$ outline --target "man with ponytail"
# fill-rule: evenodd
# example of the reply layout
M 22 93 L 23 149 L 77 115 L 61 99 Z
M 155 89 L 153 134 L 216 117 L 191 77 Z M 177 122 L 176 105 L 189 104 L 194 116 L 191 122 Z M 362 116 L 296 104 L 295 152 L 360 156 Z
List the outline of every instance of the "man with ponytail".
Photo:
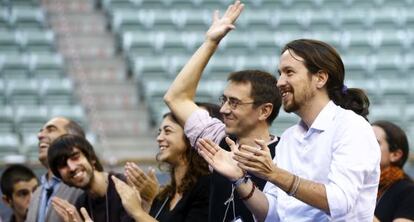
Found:
M 276 148 L 275 159 L 271 158 L 268 149 L 262 141 L 256 140 L 257 146 L 233 146 L 231 152 L 227 152 L 210 141 L 201 141 L 200 152 L 211 166 L 230 180 L 234 181 L 239 196 L 245 197 L 244 203 L 259 221 L 373 221 L 380 171 L 380 149 L 372 129 L 366 118 L 370 101 L 361 89 L 348 88 L 344 85 L 345 69 L 341 58 L 333 47 L 321 41 L 306 39 L 299 39 L 288 43 L 282 50 L 278 67 L 279 75 L 277 86 L 282 96 L 282 104 L 285 111 L 294 113 L 300 117 L 301 121 L 284 132 Z M 256 190 L 250 179 L 245 177 L 246 172 L 268 181 L 263 191 Z M 235 162 L 225 160 L 232 157 Z

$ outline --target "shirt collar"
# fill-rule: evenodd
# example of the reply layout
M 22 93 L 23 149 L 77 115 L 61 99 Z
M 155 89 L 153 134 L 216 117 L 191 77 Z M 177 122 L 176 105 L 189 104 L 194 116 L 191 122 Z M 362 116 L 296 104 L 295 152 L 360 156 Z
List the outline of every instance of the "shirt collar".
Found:
M 327 105 L 325 105 L 325 106 L 317 116 L 310 128 L 313 129 L 320 131 L 323 131 L 327 129 L 329 125 L 331 125 L 335 115 L 335 111 L 337 107 L 333 102 L 334 101 L 329 101 Z
M 314 132 L 318 131 L 320 132 L 326 130 L 331 123 L 332 125 L 332 121 L 335 115 L 335 113 L 336 105 L 332 102 L 334 101 L 329 101 L 317 116 L 312 124 L 308 130 L 307 127 L 305 123 L 301 120 L 298 125 L 299 125 L 298 138 L 299 139 L 300 139 L 304 136 L 305 138 L 309 136 Z
M 51 179 L 52 180 L 47 180 L 47 173 L 43 175 L 42 175 L 41 179 L 41 183 L 44 188 L 48 189 L 52 187 L 53 187 L 61 182 L 61 180 L 60 179 L 53 175 Z

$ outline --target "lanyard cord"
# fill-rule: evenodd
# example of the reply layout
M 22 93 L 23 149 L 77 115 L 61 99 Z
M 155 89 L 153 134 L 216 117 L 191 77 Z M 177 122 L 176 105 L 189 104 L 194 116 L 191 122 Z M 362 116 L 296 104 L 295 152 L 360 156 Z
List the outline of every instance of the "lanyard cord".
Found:
M 224 202 L 224 205 L 226 205 L 226 208 L 223 220 L 223 222 L 226 220 L 227 214 L 231 203 L 233 210 L 233 221 L 236 218 L 235 211 L 234 193 L 236 187 L 233 185 L 232 184 L 232 189 L 230 197 Z
M 155 219 L 158 219 L 158 217 L 161 212 L 165 206 L 169 199 L 169 197 L 167 197 L 158 211 L 155 216 Z

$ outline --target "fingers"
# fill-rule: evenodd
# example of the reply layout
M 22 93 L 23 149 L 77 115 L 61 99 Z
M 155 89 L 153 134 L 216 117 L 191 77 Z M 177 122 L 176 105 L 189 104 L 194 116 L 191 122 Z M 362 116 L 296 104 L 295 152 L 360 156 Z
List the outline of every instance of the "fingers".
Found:
M 129 183 L 130 181 L 133 185 L 139 187 L 137 188 L 141 188 L 144 184 L 147 179 L 147 177 L 145 174 L 136 164 L 128 162 L 125 166 L 125 174 L 128 180 Z
M 214 10 L 213 15 L 213 22 L 215 22 L 219 20 L 219 10 Z
M 68 222 L 69 221 L 69 217 L 66 210 L 65 209 L 58 205 L 54 202 L 52 202 L 52 206 L 53 208 L 62 219 L 64 222 Z
M 148 175 L 151 179 L 153 181 L 158 185 L 159 183 L 155 173 L 155 170 L 152 168 L 150 168 L 148 172 Z
M 261 149 L 261 150 L 266 151 L 270 151 L 270 150 L 267 145 L 265 141 L 263 140 L 255 139 L 255 143 L 259 145 Z
M 114 176 L 111 176 L 111 178 L 113 181 L 115 185 L 115 187 L 119 195 L 121 195 L 122 191 L 123 187 L 124 189 L 126 185 L 127 186 L 124 182 Z
M 226 13 L 222 16 L 224 17 L 228 17 L 226 18 L 230 19 L 230 23 L 234 23 L 239 16 L 243 10 L 244 8 L 244 4 L 243 4 L 239 1 L 235 1 L 235 3 L 231 5 L 228 6 Z
M 81 214 L 84 219 L 85 222 L 93 222 L 91 218 L 88 213 L 84 207 L 83 206 L 80 210 Z
M 231 151 L 233 151 L 238 150 L 238 146 L 233 140 L 228 137 L 226 137 L 225 140 L 229 147 L 230 147 Z

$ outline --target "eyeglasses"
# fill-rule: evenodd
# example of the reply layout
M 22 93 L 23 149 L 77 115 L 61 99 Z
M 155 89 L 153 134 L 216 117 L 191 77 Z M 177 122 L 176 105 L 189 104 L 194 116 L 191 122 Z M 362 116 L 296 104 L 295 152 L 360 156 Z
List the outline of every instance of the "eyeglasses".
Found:
M 226 102 L 227 102 L 229 106 L 232 110 L 234 110 L 240 105 L 253 104 L 254 102 L 255 101 L 249 102 L 242 102 L 241 100 L 234 98 L 227 98 L 226 96 L 222 95 L 221 97 L 220 95 L 219 101 L 222 107 Z

